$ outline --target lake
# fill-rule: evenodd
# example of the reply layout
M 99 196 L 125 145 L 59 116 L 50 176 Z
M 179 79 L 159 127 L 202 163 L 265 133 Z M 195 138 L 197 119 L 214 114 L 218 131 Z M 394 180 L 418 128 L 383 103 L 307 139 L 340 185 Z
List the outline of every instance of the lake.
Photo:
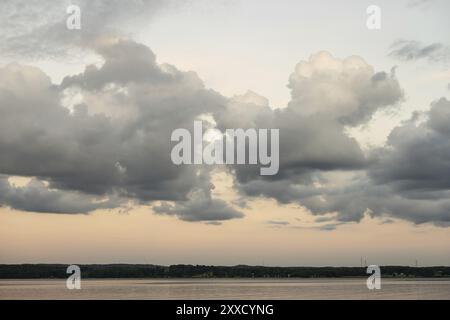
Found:
M 330 279 L 325 279 L 107 279 L 103 280 L 95 279 L 81 279 L 81 290 L 68 290 L 64 279 L 14 280 L 0 280 L 0 299 L 257 299 L 400 299 L 450 299 L 450 279 L 382 279 L 381 290 L 367 290 L 365 278 L 351 279 Z

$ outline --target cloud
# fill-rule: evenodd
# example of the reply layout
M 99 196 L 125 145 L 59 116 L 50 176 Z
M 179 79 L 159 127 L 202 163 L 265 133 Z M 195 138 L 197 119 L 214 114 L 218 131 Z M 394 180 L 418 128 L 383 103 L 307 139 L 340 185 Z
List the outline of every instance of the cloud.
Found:
M 105 201 L 101 199 L 96 199 L 95 197 L 77 192 L 54 190 L 49 190 L 45 184 L 39 180 L 33 179 L 24 187 L 16 187 L 11 185 L 5 177 L 0 177 L 0 205 L 3 204 L 18 210 L 51 213 L 60 213 L 73 214 L 86 213 L 98 209 L 102 209 L 115 208 L 121 205 L 121 200 L 111 197 Z
M 378 109 L 394 104 L 401 98 L 402 92 L 394 74 L 394 70 L 389 74 L 385 72 L 375 72 L 372 67 L 360 57 L 354 55 L 344 59 L 335 58 L 327 52 L 320 52 L 310 57 L 309 61 L 303 61 L 297 64 L 295 71 L 291 74 L 288 86 L 291 90 L 292 99 L 288 106 L 298 114 L 306 116 L 317 115 L 324 119 L 329 119 L 341 124 L 353 126 L 367 122 Z
M 317 218 L 316 217 L 315 222 L 319 223 L 332 221 L 335 220 L 335 217 L 331 216 L 322 216 Z
M 436 1 L 434 0 L 409 0 L 407 4 L 407 5 L 409 8 L 422 7 L 428 8 L 429 7 Z
M 208 221 L 204 223 L 207 225 L 218 226 L 222 225 L 222 222 L 216 221 Z
M 360 221 L 366 212 L 374 216 L 389 216 L 411 221 L 417 224 L 431 222 L 439 226 L 450 226 L 450 184 L 448 178 L 450 171 L 450 130 L 448 124 L 450 120 L 450 102 L 444 98 L 432 103 L 430 111 L 426 113 L 427 119 L 424 123 L 417 123 L 417 116 L 394 129 L 390 135 L 386 146 L 371 151 L 370 164 L 364 173 L 357 176 L 344 186 L 330 187 L 324 187 L 319 194 L 311 196 L 301 200 L 301 204 L 305 206 L 315 214 L 337 213 L 336 220 L 341 221 Z
M 175 69 L 166 72 L 161 67 L 156 64 L 156 56 L 149 48 L 141 44 L 128 40 L 105 39 L 96 43 L 94 47 L 97 51 L 105 60 L 104 64 L 99 68 L 93 65 L 88 66 L 83 73 L 78 75 L 65 77 L 61 85 L 62 89 L 73 86 L 77 86 L 88 91 L 101 91 L 105 86 L 110 84 L 121 85 L 126 85 L 130 83 L 144 83 L 148 85 L 169 84 L 178 77 L 182 78 L 183 74 Z
M 450 171 L 450 149 L 450 101 L 443 98 L 431 104 L 431 110 L 425 114 L 428 118 L 426 122 L 418 124 L 416 119 L 414 118 L 395 128 L 391 133 L 388 139 L 388 146 L 374 152 L 375 160 L 369 171 L 370 177 L 379 184 L 390 184 L 398 191 L 408 193 L 412 197 L 428 196 L 428 192 L 450 189 L 450 182 L 448 178 Z
M 336 230 L 339 226 L 344 225 L 349 223 L 347 222 L 332 222 L 326 224 L 315 226 L 301 226 L 295 225 L 297 226 L 291 226 L 291 228 L 301 230 L 315 230 L 327 232 L 328 231 L 332 231 Z
M 129 40 L 111 40 L 95 44 L 96 48 L 105 60 L 103 67 L 86 66 L 86 71 L 76 76 L 65 78 L 61 86 L 53 85 L 47 75 L 37 68 L 14 64 L 10 64 L 0 69 L 0 173 L 7 175 L 28 176 L 47 181 L 50 189 L 75 192 L 103 198 L 120 197 L 125 201 L 130 200 L 147 205 L 153 201 L 187 201 L 186 205 L 181 204 L 175 208 L 184 208 L 180 216 L 187 218 L 190 206 L 199 204 L 199 200 L 189 202 L 188 195 L 196 189 L 205 197 L 200 218 L 208 220 L 206 209 L 210 208 L 211 220 L 241 216 L 209 196 L 213 185 L 210 180 L 209 167 L 175 166 L 170 159 L 171 144 L 170 135 L 175 128 L 190 128 L 194 120 L 203 114 L 222 108 L 227 99 L 212 90 L 205 89 L 201 80 L 193 72 L 181 72 L 172 66 L 156 64 L 154 55 L 148 48 Z M 64 96 L 74 91 L 82 97 L 80 103 L 72 106 L 64 106 L 62 102 Z M 30 204 L 21 206 L 24 210 L 41 211 Z M 61 210 L 60 206 L 46 209 L 51 212 Z M 13 208 L 18 202 L 4 201 Z
M 300 62 L 289 79 L 293 97 L 287 108 L 274 110 L 267 106 L 267 102 L 251 93 L 232 98 L 225 109 L 214 116 L 220 130 L 228 127 L 259 128 L 278 128 L 280 132 L 280 170 L 277 175 L 269 177 L 260 176 L 257 167 L 241 165 L 231 167 L 235 177 L 235 186 L 244 197 L 266 197 L 275 199 L 281 203 L 296 203 L 307 206 L 304 201 L 321 195 L 325 191 L 319 186 L 323 181 L 322 172 L 341 170 L 347 171 L 362 170 L 368 165 L 367 160 L 358 143 L 346 133 L 346 127 L 360 124 L 369 120 L 376 111 L 396 104 L 402 99 L 403 93 L 394 73 L 376 72 L 362 58 L 354 57 L 343 59 L 335 58 L 325 51 L 314 55 L 307 61 Z M 314 212 L 320 214 L 329 212 L 324 210 Z
M 417 224 L 431 222 L 440 226 L 447 226 L 450 218 L 448 172 L 450 150 L 448 128 L 450 107 L 447 100 L 441 99 L 431 106 L 426 123 L 419 125 L 409 122 L 394 129 L 390 136 L 386 147 L 370 150 L 368 158 L 361 150 L 357 142 L 347 135 L 346 128 L 366 123 L 376 111 L 396 104 L 403 99 L 403 92 L 393 72 L 375 72 L 363 59 L 356 57 L 338 59 L 323 51 L 311 57 L 309 61 L 299 63 L 290 78 L 292 99 L 287 108 L 270 111 L 262 99 L 240 97 L 232 99 L 232 103 L 227 105 L 227 117 L 217 116 L 219 126 L 222 120 L 227 125 L 233 125 L 234 110 L 239 108 L 239 116 L 236 120 L 241 126 L 272 127 L 280 129 L 280 173 L 272 177 L 260 177 L 252 166 L 240 166 L 232 167 L 236 178 L 235 185 L 244 196 L 273 198 L 282 203 L 296 203 L 306 208 L 314 215 L 334 214 L 333 218 L 319 217 L 320 221 L 335 221 L 321 228 L 331 230 L 344 223 L 359 221 L 368 213 L 374 216 L 389 216 L 411 221 Z M 345 183 L 336 183 L 327 173 L 342 172 L 349 178 Z
M 117 36 L 122 36 L 148 24 L 149 20 L 163 8 L 173 4 L 174 0 L 165 1 L 159 0 L 132 0 L 128 1 L 114 0 L 98 0 L 94 1 L 86 0 L 64 1 L 38 0 L 3 0 L 0 4 L 0 47 L 2 54 L 17 57 L 46 57 L 67 56 L 68 49 L 79 49 L 90 45 L 100 37 Z M 69 16 L 65 10 L 71 5 L 78 5 L 81 10 L 81 30 L 69 30 L 66 26 L 66 20 Z
M 273 198 L 282 203 L 294 203 L 304 207 L 317 216 L 333 213 L 334 221 L 318 218 L 327 225 L 317 227 L 329 231 L 344 223 L 361 220 L 365 213 L 378 216 L 389 216 L 419 223 L 431 222 L 445 227 L 450 223 L 449 149 L 450 103 L 445 99 L 437 100 L 426 115 L 426 122 L 418 122 L 416 117 L 394 129 L 389 137 L 387 146 L 364 153 L 356 140 L 348 135 L 347 129 L 367 123 L 377 111 L 394 106 L 403 99 L 403 91 L 393 71 L 376 71 L 360 57 L 337 58 L 326 52 L 320 52 L 299 63 L 289 78 L 292 99 L 284 109 L 272 109 L 265 98 L 253 92 L 228 98 L 204 86 L 202 80 L 193 72 L 184 72 L 171 65 L 157 63 L 155 55 L 148 47 L 127 39 L 111 37 L 95 39 L 90 47 L 105 60 L 102 66 L 88 65 L 81 74 L 65 77 L 60 86 L 52 84 L 48 76 L 38 68 L 12 63 L 0 69 L 0 173 L 4 175 L 33 177 L 32 183 L 22 188 L 11 186 L 4 178 L 1 183 L 0 204 L 21 210 L 40 212 L 85 213 L 101 208 L 113 208 L 129 202 L 150 205 L 155 213 L 173 216 L 186 221 L 202 221 L 217 224 L 221 221 L 243 217 L 243 213 L 222 199 L 212 197 L 212 166 L 174 166 L 170 159 L 170 133 L 177 128 L 192 129 L 193 121 L 206 115 L 211 116 L 219 130 L 230 128 L 280 128 L 280 172 L 274 176 L 259 176 L 259 166 L 241 165 L 222 167 L 234 177 L 234 187 L 244 201 L 253 197 Z M 349 179 L 337 184 L 329 174 L 343 172 Z M 77 103 L 66 103 L 74 97 L 78 97 Z
M 276 226 L 285 226 L 291 224 L 287 221 L 275 220 L 270 220 L 265 223 Z
M 427 45 L 421 43 L 416 41 L 406 40 L 398 40 L 393 43 L 390 47 L 391 51 L 388 55 L 396 59 L 404 61 L 411 61 L 424 59 L 430 61 L 430 62 L 447 61 L 450 59 L 450 48 L 441 43 L 434 43 Z
M 336 230 L 337 227 L 342 225 L 346 223 L 330 223 L 322 226 L 317 227 L 315 228 L 321 231 L 331 231 Z
M 433 195 L 427 197 L 426 195 L 418 198 L 409 196 L 400 192 L 388 185 L 378 185 L 368 178 L 355 181 L 352 185 L 338 188 L 331 188 L 323 191 L 319 196 L 304 199 L 300 202 L 314 214 L 336 213 L 336 221 L 349 222 L 353 221 L 358 222 L 363 218 L 365 213 L 375 216 L 390 216 L 413 222 L 419 224 L 431 222 L 439 226 L 449 226 L 450 216 L 450 203 L 448 200 L 449 193 L 445 191 L 437 192 Z
M 219 110 L 226 115 L 217 114 L 216 119 L 219 127 L 240 125 L 244 127 L 280 128 L 280 172 L 274 177 L 261 177 L 256 168 L 249 166 L 233 166 L 236 177 L 236 185 L 241 192 L 248 196 L 261 196 L 273 198 L 282 203 L 302 202 L 302 199 L 320 195 L 322 191 L 320 187 L 314 186 L 324 181 L 321 172 L 339 170 L 350 171 L 363 169 L 368 165 L 367 160 L 358 143 L 346 133 L 346 128 L 368 122 L 377 110 L 390 107 L 403 99 L 403 92 L 393 72 L 377 72 L 361 58 L 355 56 L 343 59 L 336 58 L 324 51 L 311 56 L 309 60 L 300 62 L 290 77 L 289 85 L 292 93 L 292 100 L 285 109 L 272 110 L 263 103 L 253 102 L 249 104 L 248 99 L 232 99 L 226 110 Z M 236 109 L 239 109 L 239 117 L 232 117 Z
M 450 223 L 450 182 L 448 178 L 450 174 L 450 101 L 442 98 L 432 103 L 430 110 L 426 114 L 427 120 L 421 123 L 414 117 L 392 131 L 388 139 L 388 146 L 374 152 L 375 161 L 368 171 L 371 178 L 377 186 L 381 185 L 389 188 L 392 195 L 388 198 L 392 208 L 388 208 L 396 216 L 413 220 L 418 223 L 425 222 L 431 219 L 437 223 L 445 225 Z
M 184 202 L 179 202 L 172 204 L 165 202 L 159 205 L 154 206 L 153 209 L 154 213 L 173 215 L 185 221 L 208 221 L 210 222 L 226 220 L 238 218 L 242 218 L 243 214 L 229 206 L 226 202 L 220 199 L 212 199 L 206 195 L 206 197 L 200 192 L 194 192 L 189 200 Z

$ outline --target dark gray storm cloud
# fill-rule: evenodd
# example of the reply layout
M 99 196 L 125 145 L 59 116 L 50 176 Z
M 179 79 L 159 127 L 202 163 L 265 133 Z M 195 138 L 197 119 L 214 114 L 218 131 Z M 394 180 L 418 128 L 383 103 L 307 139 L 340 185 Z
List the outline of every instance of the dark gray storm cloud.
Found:
M 28 176 L 47 181 L 50 188 L 65 191 L 74 191 L 87 196 L 113 198 L 120 197 L 125 201 L 132 200 L 141 203 L 149 203 L 156 200 L 173 201 L 188 201 L 172 208 L 168 214 L 180 211 L 177 215 L 186 220 L 222 220 L 241 216 L 225 203 L 211 198 L 210 193 L 213 187 L 207 167 L 200 169 L 194 166 L 174 166 L 170 158 L 171 147 L 170 136 L 175 128 L 190 128 L 196 118 L 203 114 L 223 108 L 226 99 L 214 91 L 205 89 L 201 80 L 192 72 L 182 72 L 170 65 L 156 65 L 154 54 L 147 47 L 128 40 L 113 40 L 95 45 L 97 50 L 105 60 L 103 67 L 88 66 L 82 74 L 64 79 L 61 86 L 55 86 L 40 69 L 11 63 L 0 70 L 0 172 L 7 175 Z M 95 98 L 75 105 L 71 110 L 60 103 L 67 90 L 78 90 L 83 94 Z M 47 203 L 47 211 L 73 212 L 72 209 L 63 210 L 61 205 L 65 200 L 70 208 L 74 208 L 70 197 L 60 197 L 53 210 L 51 201 Z M 42 206 L 33 210 L 33 205 L 18 205 L 18 202 L 3 198 L 3 203 L 24 210 L 42 211 Z M 196 191 L 206 199 L 197 198 L 193 201 L 189 196 Z M 90 208 L 88 202 L 78 212 L 95 209 L 95 203 Z M 110 104 L 122 110 L 108 110 Z M 43 202 L 47 195 L 41 193 Z
M 396 190 L 401 191 L 412 197 L 429 197 L 431 193 L 444 190 L 450 190 L 450 135 L 450 101 L 443 98 L 432 104 L 427 121 L 417 125 L 417 120 L 413 119 L 394 129 L 389 136 L 387 147 L 375 152 L 375 160 L 369 171 L 373 180 L 379 184 L 392 185 Z
M 427 60 L 432 62 L 445 61 L 450 61 L 450 48 L 447 46 L 441 43 L 423 44 L 419 42 L 415 41 L 404 40 L 400 40 L 395 42 L 391 46 L 389 55 L 392 57 L 402 61 Z
M 344 187 L 322 188 L 318 194 L 303 198 L 300 203 L 316 214 L 336 212 L 338 221 L 359 221 L 366 212 L 374 216 L 387 215 L 411 221 L 417 224 L 431 222 L 440 226 L 450 226 L 450 147 L 450 102 L 443 98 L 432 104 L 430 111 L 426 114 L 427 118 L 426 122 L 417 123 L 417 116 L 394 129 L 390 135 L 386 147 L 372 150 L 369 163 L 364 173 L 354 178 L 352 182 Z

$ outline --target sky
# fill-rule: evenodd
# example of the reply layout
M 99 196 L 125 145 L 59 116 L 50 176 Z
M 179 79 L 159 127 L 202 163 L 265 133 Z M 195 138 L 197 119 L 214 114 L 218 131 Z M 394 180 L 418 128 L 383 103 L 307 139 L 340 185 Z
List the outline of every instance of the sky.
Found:
M 5 1 L 0 6 L 0 263 L 121 263 L 251 265 L 359 266 L 362 257 L 368 264 L 390 265 L 450 265 L 450 24 L 448 0 L 363 1 L 273 1 L 205 0 L 87 1 Z M 191 128 L 193 121 L 207 117 L 217 130 L 232 128 L 275 128 L 280 130 L 280 170 L 276 176 L 262 177 L 252 165 L 175 165 L 170 161 L 171 133 L 176 128 Z M 68 30 L 66 7 L 74 3 L 81 8 L 81 30 Z M 380 7 L 381 29 L 369 29 L 366 24 L 370 4 Z

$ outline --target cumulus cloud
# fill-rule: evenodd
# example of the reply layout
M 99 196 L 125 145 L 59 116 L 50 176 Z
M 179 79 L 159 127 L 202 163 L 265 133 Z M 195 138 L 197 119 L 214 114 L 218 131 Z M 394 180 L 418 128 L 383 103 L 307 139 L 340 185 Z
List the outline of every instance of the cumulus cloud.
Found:
M 333 221 L 322 227 L 323 230 L 331 230 L 344 223 L 361 220 L 366 213 L 375 216 L 390 216 L 418 223 L 432 222 L 437 225 L 447 226 L 450 218 L 449 201 L 448 167 L 450 151 L 448 128 L 450 106 L 445 98 L 435 102 L 427 114 L 428 120 L 419 125 L 410 120 L 392 131 L 386 147 L 370 150 L 368 158 L 361 150 L 357 142 L 346 134 L 346 128 L 367 122 L 377 110 L 391 106 L 402 100 L 403 92 L 393 72 L 375 72 L 363 59 L 356 57 L 337 59 L 326 53 L 322 52 L 298 64 L 290 79 L 289 87 L 292 91 L 292 99 L 287 108 L 270 111 L 263 99 L 233 99 L 227 110 L 239 109 L 240 116 L 235 121 L 244 126 L 247 118 L 251 119 L 247 126 L 280 128 L 280 173 L 273 177 L 262 177 L 250 166 L 237 166 L 233 168 L 236 179 L 236 186 L 244 196 L 273 198 L 282 203 L 296 203 L 308 209 L 314 215 L 334 214 L 332 218 L 320 217 L 320 221 Z M 326 172 L 346 172 L 350 178 L 344 183 L 336 185 Z M 219 123 L 223 121 L 229 125 L 233 124 L 232 117 L 219 117 Z
M 228 106 L 226 114 L 233 114 L 234 109 L 239 108 L 239 115 L 235 121 L 244 127 L 280 128 L 280 171 L 275 177 L 259 177 L 257 169 L 251 166 L 237 166 L 233 168 L 236 175 L 237 187 L 247 196 L 265 196 L 277 199 L 280 203 L 300 202 L 305 198 L 318 195 L 323 191 L 317 185 L 323 181 L 321 171 L 344 170 L 363 170 L 367 165 L 367 160 L 358 143 L 346 133 L 346 128 L 369 121 L 376 111 L 398 103 L 404 95 L 394 73 L 377 72 L 361 58 L 357 57 L 338 59 L 325 51 L 311 56 L 309 60 L 300 62 L 291 76 L 289 84 L 292 94 L 292 100 L 285 109 L 272 110 L 262 103 L 234 100 Z M 217 118 L 219 126 L 233 125 L 232 117 L 218 114 Z M 247 123 L 242 123 L 248 118 L 253 119 Z M 242 115 L 247 112 L 250 116 Z M 252 117 L 253 113 L 259 116 Z
M 389 54 L 390 56 L 399 60 L 406 61 L 411 61 L 424 59 L 432 62 L 443 61 L 449 61 L 450 57 L 450 48 L 442 43 L 434 43 L 426 45 L 416 41 L 406 40 L 400 40 L 395 42 L 391 46 L 391 50 Z
M 199 198 L 194 202 L 187 197 L 194 190 L 201 190 L 204 197 L 201 219 L 208 220 L 241 216 L 220 202 L 210 198 L 212 186 L 208 167 L 200 168 L 193 166 L 174 166 L 170 159 L 171 144 L 170 135 L 175 128 L 190 128 L 194 120 L 204 114 L 223 108 L 226 99 L 214 91 L 205 89 L 201 80 L 193 72 L 182 72 L 170 65 L 156 65 L 154 54 L 146 47 L 129 40 L 112 40 L 98 43 L 95 48 L 105 61 L 102 67 L 88 66 L 84 72 L 75 76 L 65 78 L 61 86 L 53 85 L 48 77 L 39 69 L 12 63 L 0 69 L 0 173 L 7 175 L 28 176 L 47 181 L 51 189 L 77 192 L 98 197 L 119 197 L 147 204 L 155 200 L 174 201 L 188 201 L 186 205 L 175 206 L 183 209 L 182 217 L 187 217 L 190 206 L 199 209 Z M 62 105 L 62 98 L 71 89 L 87 99 L 69 109 Z M 108 110 L 110 102 L 113 108 L 123 108 L 121 116 L 115 115 L 115 110 Z M 17 202 L 3 200 L 4 204 L 14 207 Z M 33 211 L 33 205 L 20 207 L 24 210 Z M 61 208 L 57 206 L 47 211 L 57 211 Z M 207 218 L 209 207 L 211 219 Z
M 288 106 L 300 115 L 305 116 L 318 115 L 322 118 L 331 120 L 346 125 L 352 126 L 367 122 L 376 110 L 396 103 L 402 95 L 400 87 L 395 77 L 394 68 L 390 74 L 383 72 L 375 72 L 372 66 L 368 64 L 361 57 L 353 56 L 343 59 L 337 59 L 327 52 L 321 52 L 311 56 L 309 60 L 300 62 L 290 77 L 288 86 L 291 90 L 292 99 Z

